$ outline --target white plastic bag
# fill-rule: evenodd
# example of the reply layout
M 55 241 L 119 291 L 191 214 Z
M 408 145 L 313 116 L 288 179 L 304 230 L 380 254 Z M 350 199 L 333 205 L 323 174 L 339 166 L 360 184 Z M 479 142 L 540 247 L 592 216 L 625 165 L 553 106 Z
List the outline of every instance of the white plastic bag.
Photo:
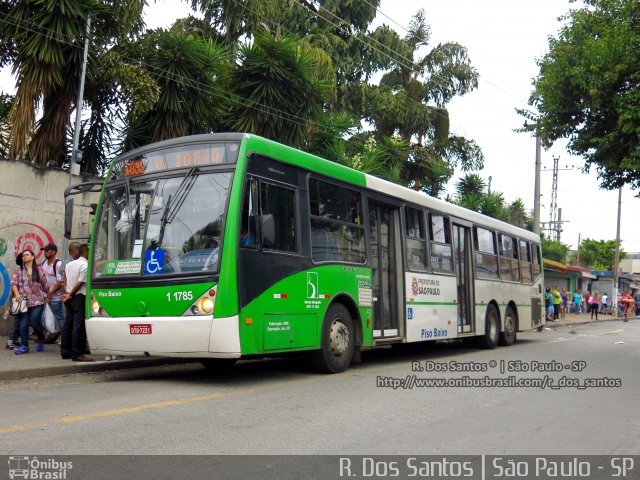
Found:
M 56 325 L 55 316 L 49 304 L 45 304 L 44 313 L 43 311 L 42 321 L 45 331 L 50 332 L 56 332 Z

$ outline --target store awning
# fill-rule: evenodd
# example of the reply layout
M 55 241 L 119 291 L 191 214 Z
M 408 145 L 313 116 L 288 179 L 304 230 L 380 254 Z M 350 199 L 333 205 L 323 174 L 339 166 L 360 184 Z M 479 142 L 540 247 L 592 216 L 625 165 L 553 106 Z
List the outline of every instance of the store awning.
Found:
M 567 268 L 566 264 L 547 259 L 543 259 L 544 268 L 550 270 L 559 272 L 563 272 L 563 273 L 567 271 Z

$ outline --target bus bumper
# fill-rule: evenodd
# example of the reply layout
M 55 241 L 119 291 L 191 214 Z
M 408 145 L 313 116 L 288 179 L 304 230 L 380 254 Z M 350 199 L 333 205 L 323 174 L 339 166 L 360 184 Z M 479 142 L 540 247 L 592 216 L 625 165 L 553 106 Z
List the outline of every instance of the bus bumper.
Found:
M 92 317 L 85 322 L 91 353 L 100 355 L 145 356 L 160 356 L 194 358 L 237 358 L 241 357 L 238 317 L 214 318 L 207 316 L 192 316 L 188 317 Z M 133 330 L 149 332 L 132 334 Z M 145 328 L 132 329 L 131 326 L 137 326 Z

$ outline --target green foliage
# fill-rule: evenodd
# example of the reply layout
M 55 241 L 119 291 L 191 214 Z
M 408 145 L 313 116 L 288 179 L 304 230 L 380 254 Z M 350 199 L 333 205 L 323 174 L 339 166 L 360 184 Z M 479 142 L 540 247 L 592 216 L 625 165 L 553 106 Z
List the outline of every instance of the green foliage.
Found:
M 455 198 L 447 200 L 461 206 L 523 228 L 532 228 L 532 221 L 525 209 L 523 201 L 519 198 L 507 205 L 501 192 L 485 192 L 486 186 L 486 182 L 477 174 L 470 173 L 460 178 L 455 184 L 456 192 Z
M 543 235 L 541 237 L 541 243 L 543 259 L 544 258 L 562 263 L 566 262 L 567 254 L 569 247 L 563 243 L 553 240 L 548 239 Z
M 420 10 L 415 14 L 404 40 L 385 26 L 378 28 L 374 35 L 384 39 L 394 50 L 385 66 L 390 69 L 381 77 L 379 85 L 370 85 L 364 89 L 365 97 L 364 117 L 374 125 L 379 135 L 391 136 L 396 134 L 409 143 L 415 138 L 415 147 L 401 174 L 407 185 L 430 194 L 441 193 L 457 165 L 466 170 L 483 168 L 483 154 L 474 142 L 449 134 L 449 115 L 444 106 L 455 96 L 467 93 L 477 87 L 478 74 L 471 65 L 465 48 L 455 43 L 439 44 L 422 57 L 419 50 L 428 46 L 430 34 L 424 11 Z
M 9 113 L 12 107 L 14 97 L 7 94 L 0 94 L 0 156 L 4 157 L 8 157 L 9 148 L 10 144 L 9 139 L 10 132 Z
M 232 130 L 252 132 L 295 147 L 300 147 L 304 145 L 310 127 L 323 116 L 323 106 L 330 100 L 334 92 L 335 78 L 328 67 L 330 59 L 321 51 L 290 37 L 276 37 L 267 32 L 256 34 L 255 42 L 240 47 L 239 64 L 231 73 L 231 83 L 233 94 L 228 123 Z
M 190 33 L 185 32 L 178 28 L 168 30 L 158 30 L 149 32 L 142 42 L 142 57 L 148 72 L 160 89 L 157 100 L 151 109 L 142 108 L 131 109 L 124 148 L 131 149 L 149 142 L 212 131 L 222 126 L 221 117 L 225 109 L 226 91 L 220 86 L 225 80 L 226 71 L 228 67 L 226 50 L 212 40 Z
M 614 256 L 616 243 L 615 240 L 598 240 L 586 239 L 580 243 L 578 252 L 573 253 L 570 258 L 570 263 L 596 270 L 600 270 L 609 271 L 613 269 Z M 620 248 L 620 259 L 626 258 L 626 253 Z
M 627 183 L 637 190 L 640 186 L 640 29 L 640 3 L 636 0 L 584 0 L 585 7 L 574 10 L 567 16 L 569 21 L 560 31 L 558 37 L 549 39 L 549 52 L 538 62 L 540 70 L 529 102 L 539 110 L 538 124 L 544 141 L 548 145 L 561 138 L 568 139 L 568 151 L 586 159 L 585 170 L 595 167 L 603 187 L 611 190 Z

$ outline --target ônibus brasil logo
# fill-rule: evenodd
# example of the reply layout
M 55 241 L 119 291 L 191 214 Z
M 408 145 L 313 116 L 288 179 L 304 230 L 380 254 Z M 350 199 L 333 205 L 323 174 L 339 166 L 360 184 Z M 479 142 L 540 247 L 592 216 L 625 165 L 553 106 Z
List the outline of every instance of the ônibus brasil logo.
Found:
M 72 461 L 59 461 L 52 458 L 41 460 L 36 457 L 31 458 L 27 456 L 10 456 L 8 460 L 9 470 L 9 475 L 10 479 L 22 478 L 26 479 L 51 480 L 63 480 L 67 479 L 67 471 L 73 468 Z

